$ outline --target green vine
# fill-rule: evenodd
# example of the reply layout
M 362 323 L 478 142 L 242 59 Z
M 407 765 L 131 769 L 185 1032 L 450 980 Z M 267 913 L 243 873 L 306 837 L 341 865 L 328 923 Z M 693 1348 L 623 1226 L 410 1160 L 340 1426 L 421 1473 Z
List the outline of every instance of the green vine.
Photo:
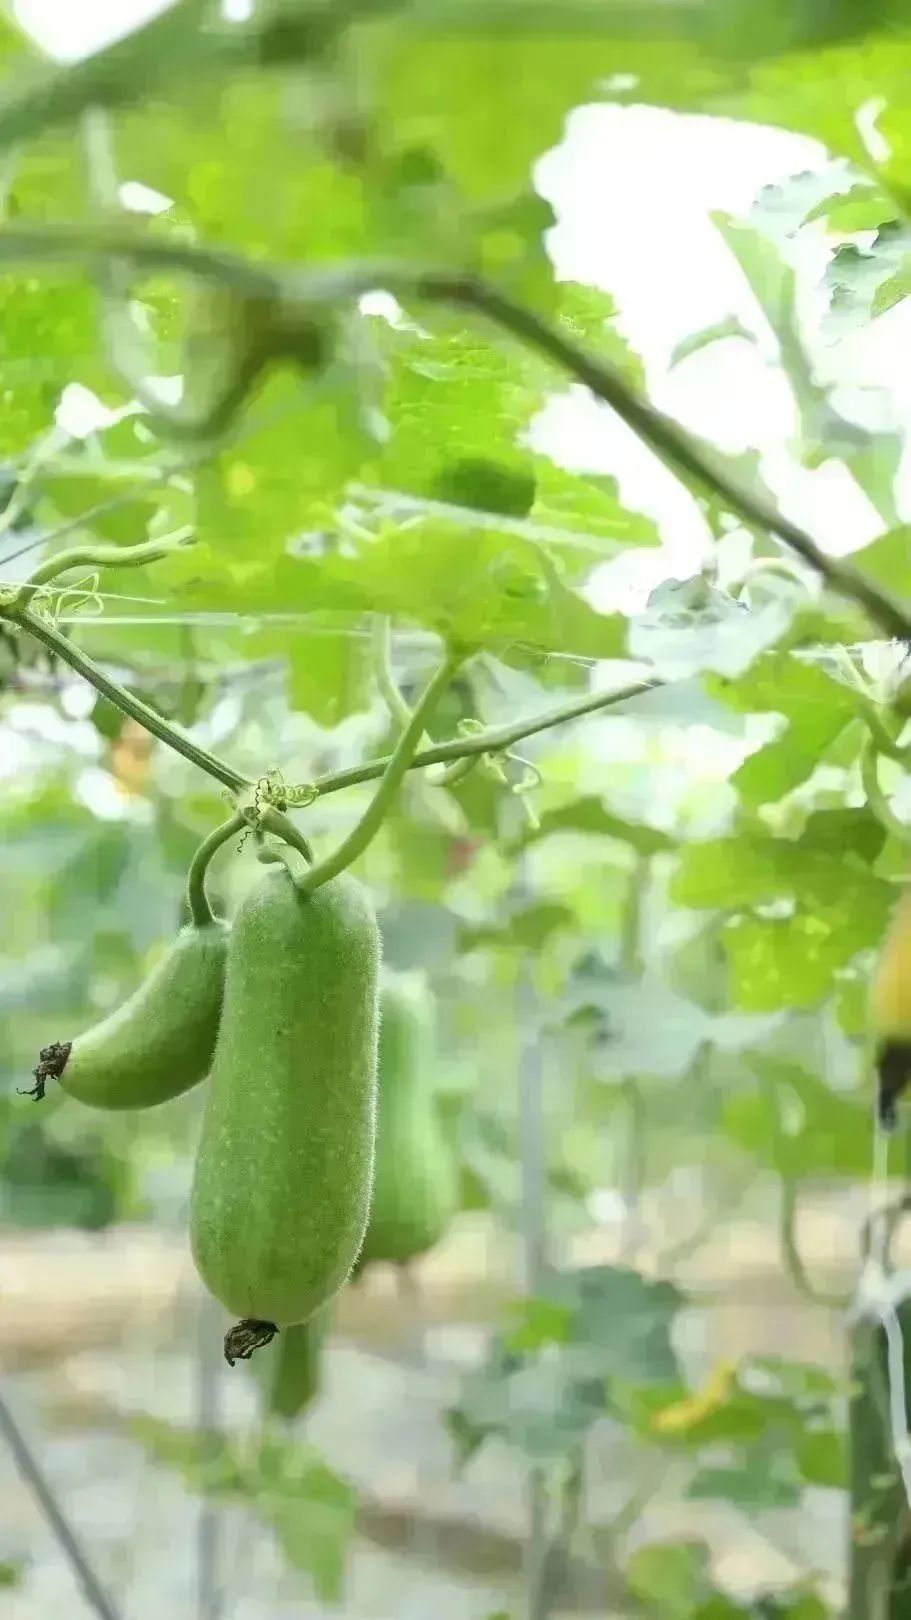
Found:
M 351 865 L 365 850 L 381 826 L 405 775 L 413 763 L 416 747 L 427 723 L 445 689 L 464 660 L 465 653 L 452 651 L 447 656 L 426 687 L 381 776 L 378 788 L 363 815 L 352 831 L 335 852 L 310 870 L 299 884 L 302 893 L 311 893 Z
M 246 825 L 246 817 L 242 811 L 238 811 L 212 831 L 200 845 L 193 856 L 188 872 L 187 883 L 187 900 L 193 926 L 200 928 L 212 925 L 215 920 L 206 891 L 205 882 L 207 870 L 214 855 L 234 834 Z

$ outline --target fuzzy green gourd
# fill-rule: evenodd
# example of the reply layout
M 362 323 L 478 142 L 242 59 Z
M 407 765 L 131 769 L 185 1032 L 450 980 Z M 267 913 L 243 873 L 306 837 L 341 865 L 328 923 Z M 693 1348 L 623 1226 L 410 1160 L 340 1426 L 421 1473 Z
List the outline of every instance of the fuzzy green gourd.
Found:
M 252 1364 L 263 1394 L 263 1413 L 289 1422 L 300 1416 L 312 1403 L 320 1390 L 323 1349 L 332 1311 L 326 1308 L 318 1311 L 305 1322 L 286 1327 Z
M 41 1050 L 32 1097 L 43 1097 L 47 1079 L 56 1079 L 67 1094 L 90 1106 L 111 1110 L 139 1109 L 162 1103 L 188 1091 L 205 1077 L 212 1060 L 222 1003 L 228 930 L 223 922 L 213 919 L 208 924 L 185 927 L 137 990 L 116 1011 L 69 1042 L 57 1042 Z
M 378 1116 L 376 1162 L 369 1224 L 356 1270 L 374 1261 L 405 1263 L 429 1250 L 441 1240 L 456 1211 L 458 1202 L 456 1167 L 438 1115 L 432 1088 L 434 1032 L 433 1002 L 422 980 L 414 975 L 385 974 L 381 991 L 378 1075 Z
M 227 959 L 224 1008 L 213 1061 L 191 1195 L 190 1238 L 197 1269 L 210 1292 L 242 1322 L 225 1337 L 226 1359 L 246 1359 L 278 1329 L 306 1321 L 346 1281 L 361 1246 L 368 1214 L 375 1139 L 378 981 L 381 942 L 372 905 L 364 887 L 346 873 L 303 895 L 284 866 L 270 870 L 242 902 L 234 922 Z

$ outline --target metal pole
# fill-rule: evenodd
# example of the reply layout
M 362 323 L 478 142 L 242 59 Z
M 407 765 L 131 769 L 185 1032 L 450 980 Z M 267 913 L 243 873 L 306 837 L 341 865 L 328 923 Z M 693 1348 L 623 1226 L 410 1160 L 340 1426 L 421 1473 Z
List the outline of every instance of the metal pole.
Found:
M 202 1435 L 214 1441 L 218 1436 L 221 1425 L 221 1406 L 219 1398 L 219 1384 L 221 1361 L 221 1322 L 214 1302 L 201 1289 L 198 1303 L 196 1321 L 196 1402 L 198 1427 Z M 196 1544 L 197 1610 L 198 1620 L 218 1620 L 222 1612 L 220 1512 L 217 1504 L 203 1493 L 199 1503 Z
M 517 1020 L 519 1044 L 519 1095 L 518 1099 L 521 1181 L 522 1283 L 525 1293 L 531 1297 L 538 1290 L 547 1264 L 546 1203 L 546 1164 L 542 1090 L 543 1070 L 536 991 L 531 974 L 523 969 L 519 979 L 517 999 Z M 550 1604 L 548 1594 L 548 1483 L 546 1469 L 537 1463 L 529 1467 L 526 1485 L 528 1524 L 523 1563 L 526 1620 L 547 1620 Z
M 88 1604 L 102 1620 L 121 1620 L 121 1616 L 104 1590 L 83 1549 L 77 1536 L 56 1499 L 51 1487 L 4 1399 L 0 1395 L 0 1429 L 21 1475 L 31 1490 L 55 1538 L 79 1581 Z

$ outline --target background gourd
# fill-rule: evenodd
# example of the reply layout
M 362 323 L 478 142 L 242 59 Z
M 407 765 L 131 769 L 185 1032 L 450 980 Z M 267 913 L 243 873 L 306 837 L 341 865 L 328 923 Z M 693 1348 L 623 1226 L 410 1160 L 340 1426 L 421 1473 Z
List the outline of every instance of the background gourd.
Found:
M 458 1206 L 457 1174 L 452 1149 L 443 1132 L 434 1095 L 434 1003 L 421 975 L 385 972 L 381 989 L 378 1076 L 378 1113 L 376 1161 L 369 1225 L 358 1261 L 358 1273 L 372 1261 L 406 1262 L 430 1249 L 441 1240 Z

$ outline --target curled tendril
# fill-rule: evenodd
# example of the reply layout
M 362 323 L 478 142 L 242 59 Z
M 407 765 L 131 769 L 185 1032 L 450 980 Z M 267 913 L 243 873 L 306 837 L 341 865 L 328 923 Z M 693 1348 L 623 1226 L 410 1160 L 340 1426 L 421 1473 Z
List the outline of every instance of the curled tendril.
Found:
M 522 774 L 518 782 L 512 785 L 511 791 L 519 800 L 530 829 L 536 832 L 540 826 L 540 818 L 536 809 L 527 796 L 533 791 L 543 785 L 543 777 L 539 768 L 531 761 L 519 754 L 511 752 L 508 757 L 522 767 Z
M 31 598 L 30 607 L 57 630 L 62 612 L 66 609 L 70 614 L 85 613 L 97 618 L 103 614 L 104 606 L 99 589 L 100 577 L 97 569 L 61 588 L 49 583 L 38 586 Z
M 490 778 L 508 789 L 519 801 L 529 825 L 536 832 L 541 822 L 537 813 L 527 796 L 543 784 L 542 773 L 532 761 L 512 750 L 507 749 L 501 752 L 484 753 L 481 757 L 481 767 Z M 506 768 L 507 764 L 520 766 L 521 774 L 517 781 L 510 781 Z
M 450 786 L 460 782 L 469 771 L 479 768 L 491 779 L 508 790 L 518 798 L 530 827 L 536 831 L 541 824 L 537 812 L 526 796 L 543 784 L 542 772 L 530 759 L 514 750 L 507 748 L 458 759 L 444 768 L 434 782 L 435 786 Z M 457 734 L 466 740 L 482 734 L 485 728 L 482 722 L 473 717 L 465 717 L 458 722 Z M 507 764 L 519 767 L 521 773 L 517 781 L 511 782 L 506 768 Z
M 283 812 L 291 808 L 305 808 L 318 798 L 318 790 L 313 783 L 287 784 L 279 766 L 270 766 L 258 779 L 254 788 L 252 804 L 243 810 L 248 823 L 237 846 L 237 853 L 241 852 L 251 832 L 260 833 L 264 805 Z M 233 804 L 235 800 L 228 792 L 222 796 Z

